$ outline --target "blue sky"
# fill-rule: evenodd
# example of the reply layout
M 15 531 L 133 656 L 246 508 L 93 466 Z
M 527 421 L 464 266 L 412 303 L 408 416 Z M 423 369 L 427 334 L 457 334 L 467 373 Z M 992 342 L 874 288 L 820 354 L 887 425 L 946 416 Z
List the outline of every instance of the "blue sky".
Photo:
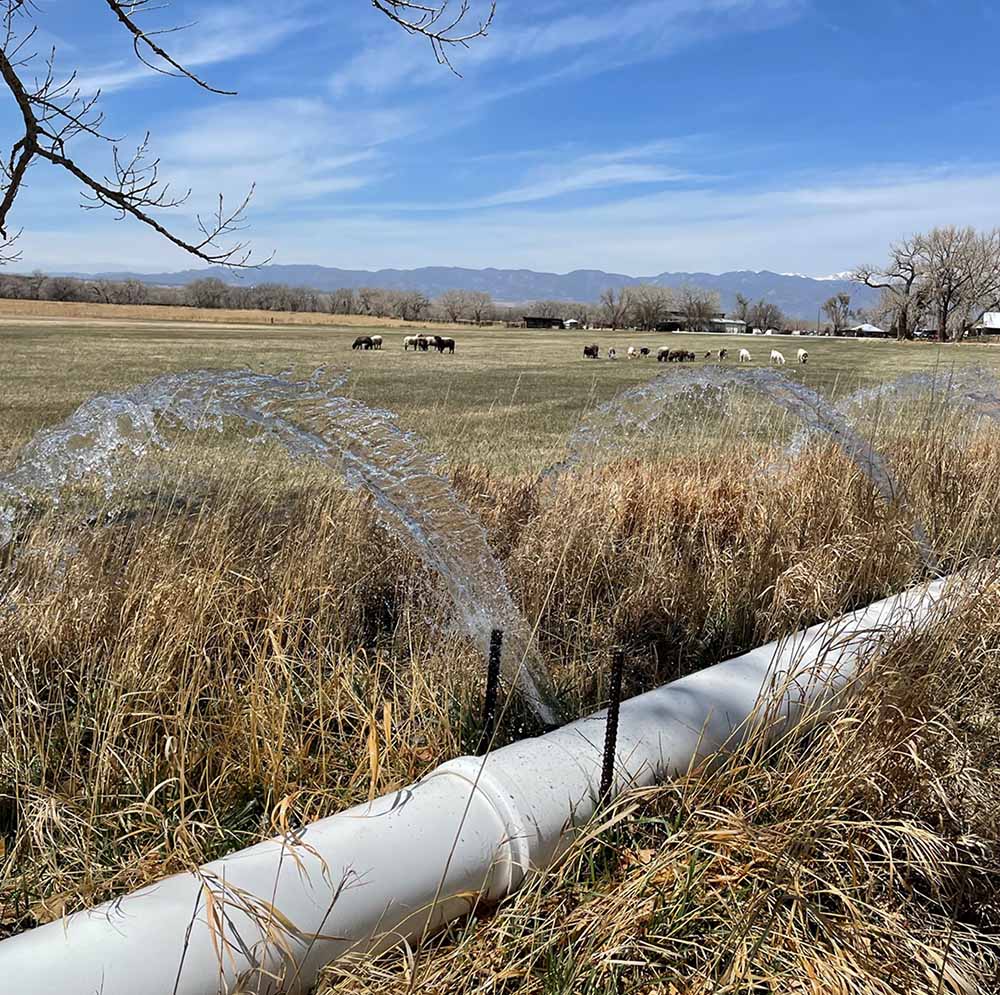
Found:
M 84 89 L 102 88 L 108 130 L 130 145 L 149 130 L 165 176 L 194 195 L 171 221 L 183 233 L 221 191 L 235 200 L 255 181 L 251 236 L 258 249 L 282 262 L 365 268 L 448 265 L 565 271 L 589 267 L 646 276 L 669 270 L 763 269 L 825 276 L 882 257 L 889 240 L 941 223 L 1000 225 L 1000 83 L 995 54 L 1000 12 L 991 0 L 499 0 L 491 36 L 454 55 L 461 79 L 436 64 L 425 40 L 406 36 L 362 0 L 301 0 L 224 2 L 176 0 L 160 23 L 198 25 L 167 37 L 175 52 L 214 84 L 240 93 L 219 97 L 138 66 L 127 40 L 101 2 L 48 0 L 39 16 L 38 49 L 56 46 L 58 67 L 78 68 Z M 39 164 L 13 218 L 24 231 L 20 269 L 175 269 L 190 266 L 188 258 L 134 223 L 80 210 L 77 185 Z M 99 170 L 110 152 L 84 143 L 79 156 Z M 1 122 L 12 137 L 18 118 L 8 102 Z

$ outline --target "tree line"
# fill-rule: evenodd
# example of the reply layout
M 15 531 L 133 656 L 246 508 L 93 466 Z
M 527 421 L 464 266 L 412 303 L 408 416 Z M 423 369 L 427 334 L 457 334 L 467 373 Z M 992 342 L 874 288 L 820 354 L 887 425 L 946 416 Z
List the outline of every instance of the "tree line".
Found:
M 939 341 L 960 341 L 974 331 L 988 312 L 1000 311 L 1000 228 L 982 233 L 971 227 L 946 226 L 903 240 L 890 246 L 888 261 L 881 265 L 859 266 L 851 276 L 855 281 L 882 292 L 876 314 L 899 340 L 912 339 L 919 330 L 934 332 Z

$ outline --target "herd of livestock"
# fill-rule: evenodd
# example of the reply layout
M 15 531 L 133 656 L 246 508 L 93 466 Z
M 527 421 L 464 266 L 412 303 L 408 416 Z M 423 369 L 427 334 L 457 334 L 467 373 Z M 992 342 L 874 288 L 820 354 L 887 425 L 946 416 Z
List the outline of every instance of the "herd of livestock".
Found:
M 456 339 L 439 335 L 416 334 L 403 337 L 404 351 L 429 351 L 435 349 L 441 354 L 455 354 Z M 699 357 L 691 350 L 670 348 L 665 345 L 656 351 L 657 362 L 695 362 Z M 354 339 L 351 350 L 378 351 L 382 349 L 384 342 L 382 335 L 361 335 Z M 627 359 L 644 359 L 652 355 L 649 347 L 628 346 L 626 353 Z M 704 352 L 704 360 L 716 359 L 720 362 L 725 362 L 731 350 L 723 349 Z M 583 346 L 583 358 L 596 360 L 600 358 L 600 348 L 596 343 Z M 777 348 L 770 351 L 770 362 L 783 367 L 786 362 L 785 356 Z M 738 351 L 738 363 L 752 363 L 752 355 L 748 349 L 741 347 Z M 796 358 L 800 364 L 807 363 L 809 355 L 806 349 L 798 348 Z M 617 350 L 612 347 L 607 350 L 607 358 L 614 361 L 617 357 Z
M 697 354 L 690 350 L 672 348 L 665 346 L 657 349 L 656 356 L 657 362 L 692 362 L 698 359 Z M 626 354 L 628 359 L 642 359 L 651 356 L 651 350 L 647 347 L 628 346 Z M 728 348 L 705 352 L 703 359 L 709 360 L 714 358 L 723 363 L 729 355 Z M 600 347 L 596 344 L 584 345 L 583 354 L 584 359 L 600 359 Z M 770 351 L 770 362 L 776 365 L 783 366 L 786 362 L 784 354 L 775 348 Z M 748 349 L 740 348 L 738 352 L 738 363 L 752 363 L 752 355 Z M 809 354 L 807 350 L 799 347 L 796 358 L 800 364 L 808 363 Z M 612 347 L 607 350 L 607 358 L 614 361 L 617 357 L 617 350 Z

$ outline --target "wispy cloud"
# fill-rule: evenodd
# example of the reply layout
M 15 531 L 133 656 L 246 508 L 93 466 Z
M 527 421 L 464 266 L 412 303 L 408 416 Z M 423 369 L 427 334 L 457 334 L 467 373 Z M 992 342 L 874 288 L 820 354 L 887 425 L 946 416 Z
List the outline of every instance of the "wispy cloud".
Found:
M 488 37 L 456 57 L 461 71 L 470 77 L 489 68 L 500 67 L 507 69 L 530 62 L 572 60 L 587 52 L 594 56 L 584 65 L 591 74 L 604 71 L 610 66 L 644 61 L 719 33 L 765 29 L 798 16 L 804 8 L 804 0 L 634 0 L 615 4 L 603 14 L 556 13 L 545 21 L 536 9 L 530 21 L 510 22 L 500 18 Z M 401 86 L 421 86 L 431 82 L 448 84 L 452 78 L 433 63 L 420 39 L 401 37 L 388 38 L 381 35 L 330 78 L 334 94 L 381 92 Z
M 264 52 L 292 35 L 304 30 L 310 22 L 301 5 L 294 3 L 284 4 L 279 15 L 274 5 L 236 4 L 212 6 L 200 11 L 196 22 L 170 36 L 170 54 L 181 64 L 194 71 Z M 154 81 L 163 75 L 132 58 L 82 69 L 74 83 L 85 94 L 115 92 L 136 84 Z M 126 48 L 129 41 L 122 35 Z

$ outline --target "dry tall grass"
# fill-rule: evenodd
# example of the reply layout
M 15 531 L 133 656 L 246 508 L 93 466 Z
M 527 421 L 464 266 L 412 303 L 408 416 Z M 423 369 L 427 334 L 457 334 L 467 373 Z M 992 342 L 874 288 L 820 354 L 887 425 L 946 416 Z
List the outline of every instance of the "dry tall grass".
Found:
M 37 516 L 22 537 L 8 592 L 19 607 L 0 616 L 0 830 L 7 849 L 0 866 L 0 933 L 16 932 L 266 837 L 280 824 L 305 822 L 403 784 L 477 742 L 484 667 L 449 629 L 443 592 L 379 525 L 369 502 L 308 469 L 220 450 L 213 459 L 168 459 L 166 483 L 95 514 L 91 500 Z M 809 745 L 734 761 L 717 772 L 637 797 L 574 849 L 572 857 L 489 918 L 465 925 L 412 957 L 341 966 L 329 983 L 338 991 L 417 986 L 426 991 L 974 991 L 993 968 L 991 891 L 997 884 L 999 629 L 993 597 L 934 637 L 902 648 L 882 663 L 876 690 Z M 477 465 L 454 468 L 456 488 L 482 516 L 550 667 L 551 681 L 569 716 L 600 706 L 611 650 L 628 648 L 630 694 L 913 583 L 921 574 L 907 516 L 921 516 L 948 568 L 1000 547 L 1000 444 L 987 434 L 964 439 L 944 430 L 885 437 L 909 495 L 911 509 L 886 509 L 863 478 L 835 452 L 816 447 L 784 475 L 761 475 L 759 446 L 743 443 L 659 462 L 637 459 L 567 477 L 553 490 L 530 478 L 499 478 Z M 501 739 L 530 733 L 532 719 L 517 706 L 507 713 Z

